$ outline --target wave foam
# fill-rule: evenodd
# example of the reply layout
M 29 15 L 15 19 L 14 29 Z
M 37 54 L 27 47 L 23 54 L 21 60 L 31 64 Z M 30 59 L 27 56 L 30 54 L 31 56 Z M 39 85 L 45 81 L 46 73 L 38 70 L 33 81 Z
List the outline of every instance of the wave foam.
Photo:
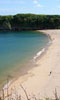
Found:
M 35 55 L 37 56 L 34 56 L 33 60 L 36 60 L 39 56 L 40 58 L 40 54 L 41 56 L 43 52 L 44 53 L 52 43 L 52 41 L 49 41 L 46 46 L 45 48 L 44 48 Z
M 45 48 L 44 48 L 40 51 L 39 51 L 33 59 L 36 60 L 45 50 Z

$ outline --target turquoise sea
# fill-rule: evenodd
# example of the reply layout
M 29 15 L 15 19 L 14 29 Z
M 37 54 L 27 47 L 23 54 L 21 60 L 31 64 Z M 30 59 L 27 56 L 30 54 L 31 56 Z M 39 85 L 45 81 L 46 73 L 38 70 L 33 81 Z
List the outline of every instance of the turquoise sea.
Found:
M 25 68 L 27 63 L 31 61 L 37 53 L 38 52 L 40 51 L 45 47 L 49 40 L 47 36 L 41 33 L 36 31 L 37 32 L 33 31 L 23 31 L 19 32 L 0 32 L 0 88 L 3 86 L 4 82 L 6 83 L 7 76 L 10 75 L 13 77 L 15 77 L 15 75 L 19 75 L 23 70 L 20 69 L 24 68 L 24 70 L 26 70 Z

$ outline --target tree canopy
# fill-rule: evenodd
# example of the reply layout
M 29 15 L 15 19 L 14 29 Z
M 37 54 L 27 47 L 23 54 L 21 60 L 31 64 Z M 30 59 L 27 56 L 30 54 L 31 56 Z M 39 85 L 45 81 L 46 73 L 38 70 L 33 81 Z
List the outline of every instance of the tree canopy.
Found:
M 29 30 L 42 29 L 60 29 L 60 15 L 42 15 L 28 14 L 19 14 L 12 16 L 13 15 L 9 16 L 0 16 L 0 30 L 23 30 L 23 29 L 27 30 L 31 29 Z

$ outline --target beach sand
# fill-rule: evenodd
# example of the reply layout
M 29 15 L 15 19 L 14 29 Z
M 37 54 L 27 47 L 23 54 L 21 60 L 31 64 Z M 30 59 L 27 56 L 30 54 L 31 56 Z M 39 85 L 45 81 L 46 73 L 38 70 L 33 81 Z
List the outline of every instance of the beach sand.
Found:
M 20 85 L 24 86 L 23 87 L 26 91 L 29 98 L 34 97 L 34 94 L 38 99 L 40 98 L 41 100 L 49 97 L 50 98 L 54 99 L 55 98 L 55 94 L 56 90 L 59 98 L 60 94 L 60 30 L 39 30 L 40 32 L 44 32 L 46 34 L 50 34 L 48 35 L 52 37 L 50 37 L 52 41 L 52 43 L 49 47 L 47 51 L 41 58 L 42 59 L 37 60 L 36 65 L 37 66 L 28 71 L 28 74 L 25 75 L 20 77 L 10 85 L 8 91 L 10 95 L 11 92 L 12 96 L 11 94 L 10 98 L 13 97 L 11 98 L 16 98 L 15 96 L 19 97 L 21 95 L 22 100 L 27 100 L 26 96 L 24 92 L 24 91 Z M 7 95 L 6 93 L 6 89 L 5 92 L 5 96 Z M 7 98 L 5 99 L 7 100 Z

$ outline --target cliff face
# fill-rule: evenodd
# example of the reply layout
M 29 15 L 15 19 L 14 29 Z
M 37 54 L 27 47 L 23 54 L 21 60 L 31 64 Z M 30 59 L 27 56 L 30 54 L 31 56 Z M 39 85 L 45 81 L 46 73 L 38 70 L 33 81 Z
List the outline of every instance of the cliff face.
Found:
M 31 27 L 12 27 L 11 29 L 7 27 L 0 27 L 0 30 L 3 31 L 7 30 L 10 31 L 16 31 L 29 30 L 40 30 L 42 28 L 38 28 L 34 27 L 35 28 Z

